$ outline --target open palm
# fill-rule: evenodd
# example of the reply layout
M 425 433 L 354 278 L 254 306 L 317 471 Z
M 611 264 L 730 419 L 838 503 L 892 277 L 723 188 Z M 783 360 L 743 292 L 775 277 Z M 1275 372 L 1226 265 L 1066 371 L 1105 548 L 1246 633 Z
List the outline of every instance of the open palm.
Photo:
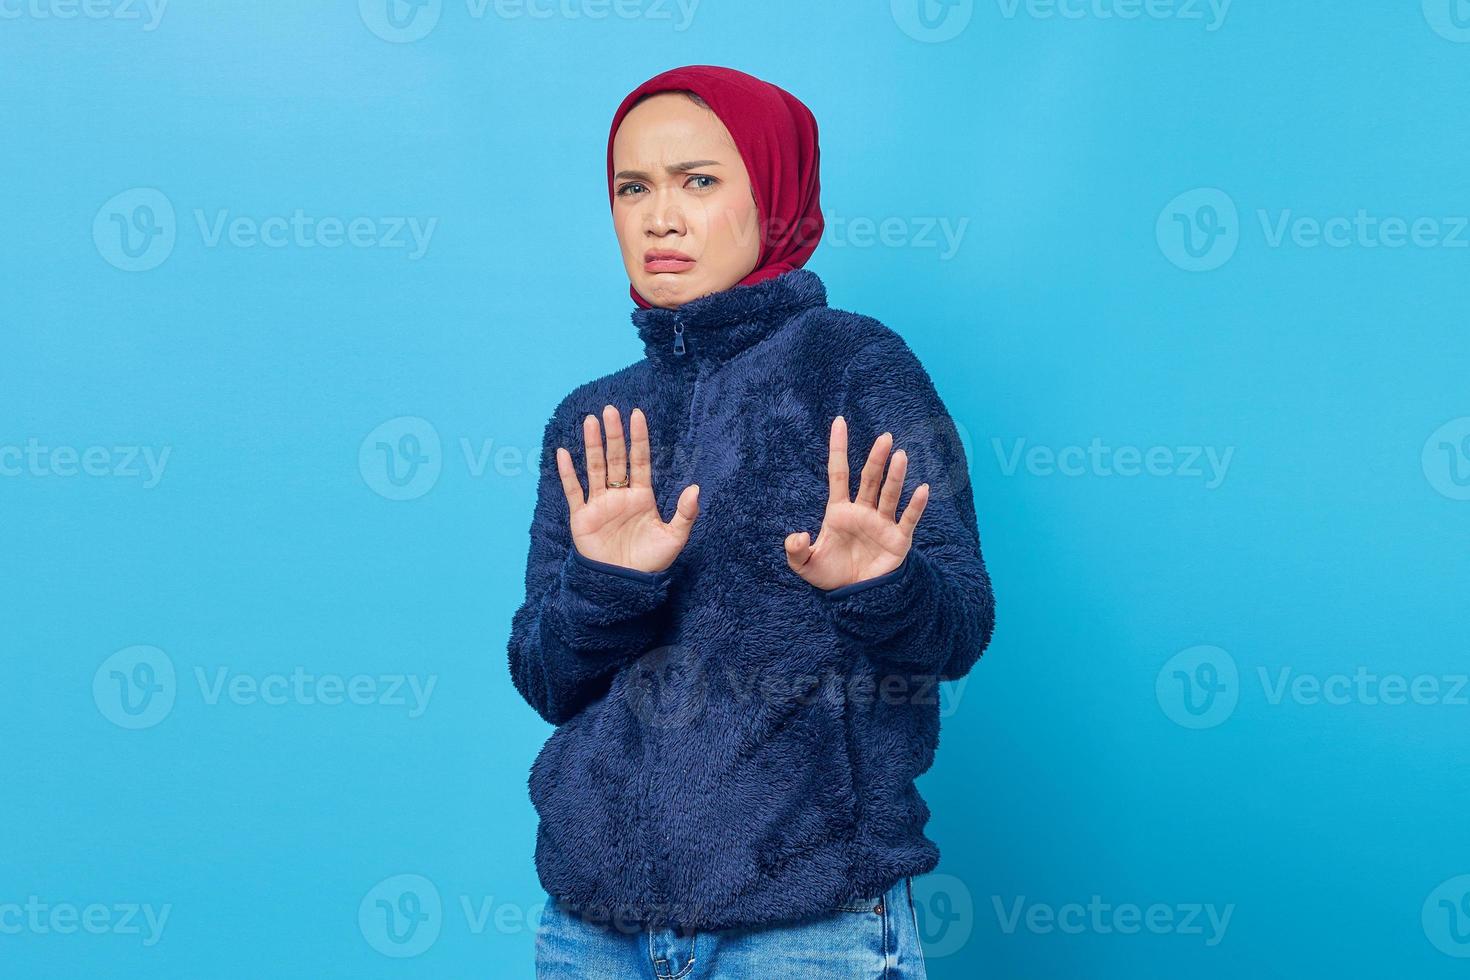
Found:
M 862 471 L 856 499 L 849 499 L 850 487 L 846 420 L 840 415 L 833 420 L 829 438 L 829 495 L 821 527 L 814 543 L 809 532 L 793 532 L 784 540 L 789 566 L 811 585 L 828 590 L 876 577 L 900 567 L 911 546 L 913 532 L 928 500 L 929 486 L 926 482 L 915 489 L 900 519 L 895 517 L 907 467 L 905 450 L 895 452 L 885 480 L 884 473 L 893 439 L 888 431 L 876 438 Z
M 650 453 L 647 422 L 641 409 L 634 407 L 629 420 L 632 439 L 631 468 L 618 409 L 610 404 L 602 411 L 607 433 L 605 453 L 603 429 L 596 416 L 588 413 L 583 422 L 583 450 L 589 487 L 585 498 L 568 449 L 557 447 L 558 472 L 568 501 L 570 527 L 575 547 L 584 557 L 646 572 L 658 572 L 670 566 L 687 542 L 698 511 L 698 486 L 692 483 L 681 492 L 673 518 L 665 524 L 658 510 L 651 482 Z M 626 487 L 608 486 L 609 478 L 614 484 L 626 480 Z

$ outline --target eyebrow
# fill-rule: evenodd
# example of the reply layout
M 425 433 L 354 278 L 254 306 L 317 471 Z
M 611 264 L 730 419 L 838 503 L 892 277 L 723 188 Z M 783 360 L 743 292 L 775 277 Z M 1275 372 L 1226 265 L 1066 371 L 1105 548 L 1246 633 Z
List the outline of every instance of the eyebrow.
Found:
M 664 168 L 667 173 L 672 175 L 712 166 L 723 166 L 718 160 L 697 160 L 684 162 L 668 165 Z M 647 172 L 634 170 L 622 170 L 615 175 L 614 180 L 633 179 L 652 180 L 651 176 Z

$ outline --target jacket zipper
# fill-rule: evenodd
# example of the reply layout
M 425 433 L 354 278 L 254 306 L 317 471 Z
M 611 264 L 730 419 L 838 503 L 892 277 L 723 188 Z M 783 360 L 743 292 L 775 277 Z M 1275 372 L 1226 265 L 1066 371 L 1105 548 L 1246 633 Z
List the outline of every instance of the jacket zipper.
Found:
M 692 389 L 689 409 L 686 421 L 686 429 L 691 435 L 696 433 L 696 408 L 699 388 L 702 377 L 701 372 L 696 370 Z M 697 455 L 697 448 L 691 443 L 689 461 L 691 472 Z
M 687 470 L 692 473 L 697 457 L 697 446 L 693 443 L 697 432 L 696 415 L 698 395 L 703 372 L 700 365 L 693 365 L 693 379 L 691 394 L 682 434 L 689 437 L 687 455 L 685 459 Z M 673 350 L 676 355 L 684 357 L 687 353 L 687 347 L 684 337 L 685 325 L 675 316 Z M 674 493 L 675 482 L 670 482 L 665 491 L 666 496 L 660 505 L 661 509 L 669 506 L 676 497 Z
M 686 419 L 686 433 L 694 430 L 695 411 L 701 374 L 697 364 L 694 371 L 694 381 L 688 415 Z M 676 318 L 674 329 L 674 340 L 673 351 L 680 356 L 684 356 L 687 350 L 684 338 L 685 326 Z M 690 458 L 691 468 L 694 458 L 694 449 L 691 445 L 691 453 Z
M 664 872 L 664 848 L 667 834 L 657 817 L 658 807 L 646 808 L 652 822 L 651 834 L 645 833 L 645 869 L 655 901 L 655 909 L 667 913 L 668 896 Z M 701 374 L 699 366 L 695 365 L 690 401 L 683 432 L 690 439 L 686 465 L 691 474 L 697 457 L 697 448 L 694 444 L 696 411 Z M 650 747 L 655 755 L 663 752 L 657 728 L 644 743 L 645 758 L 643 777 L 643 798 L 648 799 L 651 793 L 651 768 L 649 756 Z M 673 349 L 677 356 L 687 355 L 684 324 L 675 319 Z M 675 490 L 680 488 L 677 481 L 670 481 L 665 492 L 668 496 L 662 507 L 667 507 L 676 498 Z

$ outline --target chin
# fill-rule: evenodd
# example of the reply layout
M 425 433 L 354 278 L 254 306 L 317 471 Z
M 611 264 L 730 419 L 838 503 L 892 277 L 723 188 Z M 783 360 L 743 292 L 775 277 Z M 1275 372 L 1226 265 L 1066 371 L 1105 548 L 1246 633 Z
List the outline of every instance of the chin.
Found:
M 697 298 L 732 287 L 739 279 L 733 279 L 727 282 L 710 275 L 708 269 L 693 273 L 657 274 L 650 276 L 641 276 L 633 282 L 639 293 L 647 300 L 655 305 L 669 307 L 678 306 Z
M 635 284 L 640 294 L 650 302 L 660 306 L 678 306 L 711 291 L 700 279 L 693 278 L 684 272 L 677 274 L 657 274 L 643 278 Z

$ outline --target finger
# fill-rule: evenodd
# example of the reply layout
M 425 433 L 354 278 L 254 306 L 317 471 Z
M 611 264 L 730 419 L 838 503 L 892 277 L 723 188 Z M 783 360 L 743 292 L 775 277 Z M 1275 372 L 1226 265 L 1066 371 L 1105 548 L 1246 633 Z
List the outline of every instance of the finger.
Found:
M 860 482 L 857 497 L 857 503 L 877 507 L 880 487 L 883 477 L 884 468 L 893 439 L 891 433 L 885 432 L 875 440 L 860 475 Z
M 630 415 L 631 454 L 630 487 L 651 487 L 651 460 L 647 420 L 641 409 L 634 407 Z
M 898 502 L 901 496 L 907 465 L 907 456 L 905 450 L 900 449 L 895 451 L 888 468 L 888 474 L 883 486 L 877 509 L 890 520 L 894 520 Z
M 794 570 L 799 570 L 809 559 L 811 551 L 811 541 L 809 532 L 794 532 L 786 537 L 784 544 L 789 565 Z
M 620 413 L 614 405 L 609 404 L 604 409 L 603 417 L 605 430 L 607 434 L 607 467 L 609 482 L 622 482 L 627 479 L 627 448 Z
M 687 542 L 693 524 L 699 513 L 699 488 L 697 484 L 692 484 L 684 489 L 677 501 L 675 512 L 668 524 L 670 530 L 680 542 Z
M 828 463 L 829 483 L 829 496 L 832 501 L 851 502 L 850 476 L 847 453 L 847 432 L 845 419 L 840 414 L 833 419 L 829 439 L 829 459 Z
M 574 468 L 570 452 L 562 447 L 558 447 L 556 451 L 557 465 L 561 483 L 568 503 L 569 514 L 574 515 L 585 505 L 582 486 Z
M 929 484 L 924 483 L 915 489 L 899 521 L 899 526 L 910 540 L 916 525 L 921 517 L 929 497 Z
M 588 475 L 588 489 L 589 501 L 606 493 L 606 473 L 602 434 L 600 424 L 595 416 L 590 413 L 584 418 L 583 429 L 585 469 Z

